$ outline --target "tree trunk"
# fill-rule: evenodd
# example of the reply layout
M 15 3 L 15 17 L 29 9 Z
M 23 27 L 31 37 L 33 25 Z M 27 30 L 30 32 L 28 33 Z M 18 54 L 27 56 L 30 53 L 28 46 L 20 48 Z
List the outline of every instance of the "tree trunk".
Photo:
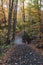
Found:
M 13 25 L 13 36 L 12 40 L 14 41 L 15 38 L 16 28 L 17 16 L 17 12 L 18 0 L 16 0 L 16 3 L 14 5 L 14 15 L 13 22 L 14 20 Z
M 7 41 L 9 45 L 10 41 L 10 34 L 11 22 L 12 15 L 13 5 L 14 0 L 12 0 L 12 3 L 11 0 L 9 0 L 9 10 L 8 21 L 8 30 Z
M 24 1 L 22 2 L 23 4 L 23 9 L 22 14 L 23 12 L 22 16 L 24 24 L 25 22 L 25 16 L 24 5 Z M 24 26 L 24 34 L 25 32 L 25 24 Z

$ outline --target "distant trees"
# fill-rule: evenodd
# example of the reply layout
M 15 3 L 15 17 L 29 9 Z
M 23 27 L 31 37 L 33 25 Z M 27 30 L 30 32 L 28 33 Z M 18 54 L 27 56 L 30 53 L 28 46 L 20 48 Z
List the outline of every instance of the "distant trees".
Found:
M 26 32 L 28 32 L 29 35 L 32 37 L 32 34 L 34 36 L 35 35 L 36 36 L 36 35 L 41 38 L 40 36 L 42 36 L 41 31 L 42 31 L 42 27 L 41 27 L 42 26 L 41 12 L 42 12 L 41 8 L 43 6 L 42 3 L 43 0 L 28 0 L 28 2 L 25 7 L 25 0 L 8 0 L 9 2 L 8 4 L 5 4 L 3 1 L 4 1 L 4 0 L 1 0 L 2 11 L 4 16 L 4 22 L 6 22 L 5 10 L 4 12 L 3 3 L 4 3 L 5 6 L 9 4 L 9 9 L 8 9 L 8 22 L 7 23 L 8 23 L 8 29 L 7 28 L 8 32 L 7 32 L 8 34 L 7 34 L 7 42 L 9 42 L 10 41 L 10 33 L 12 33 L 11 30 L 13 30 L 12 40 L 14 40 L 15 39 L 15 33 L 16 33 L 16 22 L 18 25 L 17 20 L 19 21 L 17 18 L 17 16 L 20 17 L 21 14 L 22 16 L 21 18 L 20 21 L 24 21 L 22 23 L 23 24 L 23 30 L 24 30 L 24 32 L 26 31 Z M 19 7 L 18 7 L 18 1 L 19 3 L 23 4 L 20 6 L 22 9 L 21 10 L 19 9 L 20 10 L 20 14 L 19 15 L 17 15 L 17 12 L 19 12 L 18 9 Z M 11 22 L 12 22 L 12 16 L 13 16 L 13 26 Z M 13 28 L 11 29 L 11 24 Z M 12 15 L 12 12 L 13 12 L 13 15 Z M 5 0 L 6 2 L 7 0 Z M 26 10 L 25 10 L 26 7 Z M 20 1 L 20 2 L 19 1 Z M 19 4 L 20 5 L 20 4 Z M 27 16 L 27 17 L 26 17 Z M 27 19 L 26 18 L 27 18 Z M 21 22 L 20 22 L 21 23 Z M 38 34 L 38 35 L 37 35 Z
M 42 0 L 29 0 L 27 5 L 27 13 L 28 13 L 28 31 L 30 31 L 30 32 L 28 32 L 28 34 L 32 34 L 33 36 L 39 37 L 42 36 L 41 29 L 43 28 L 41 27 L 42 26 L 42 22 L 41 22 L 42 20 L 41 20 L 41 7 L 42 7 L 42 4 L 41 4 L 42 3 Z M 39 26 L 39 27 L 38 27 Z M 33 34 L 34 34 L 34 35 Z

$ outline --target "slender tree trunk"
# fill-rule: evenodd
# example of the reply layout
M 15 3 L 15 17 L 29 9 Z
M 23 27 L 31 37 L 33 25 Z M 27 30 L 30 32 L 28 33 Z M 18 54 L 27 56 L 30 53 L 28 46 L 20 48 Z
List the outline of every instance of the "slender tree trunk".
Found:
M 31 6 L 29 7 L 28 14 L 28 22 L 31 22 L 31 16 L 32 18 L 31 14 L 32 2 L 32 0 L 31 1 Z
M 23 12 L 22 17 L 23 15 L 22 19 L 23 17 L 23 22 L 25 23 L 25 16 L 24 5 L 24 1 L 23 4 L 23 9 L 22 14 Z M 24 26 L 24 34 L 25 32 L 25 25 Z
M 40 36 L 39 36 L 41 40 L 41 28 L 42 24 L 41 19 L 41 0 L 40 1 L 40 9 L 38 5 L 38 9 L 39 20 L 40 32 Z M 38 4 L 38 2 L 36 3 Z
M 16 3 L 14 5 L 14 15 L 13 22 L 14 20 L 13 27 L 13 36 L 12 40 L 14 41 L 15 37 L 16 29 L 17 17 L 17 12 L 18 0 L 16 0 Z
M 22 10 L 23 16 L 23 22 L 25 22 L 25 17 L 24 6 L 24 1 L 23 4 L 23 12 Z
M 40 38 L 41 40 L 41 36 L 42 32 L 41 34 L 42 25 L 41 14 L 41 0 L 40 1 Z

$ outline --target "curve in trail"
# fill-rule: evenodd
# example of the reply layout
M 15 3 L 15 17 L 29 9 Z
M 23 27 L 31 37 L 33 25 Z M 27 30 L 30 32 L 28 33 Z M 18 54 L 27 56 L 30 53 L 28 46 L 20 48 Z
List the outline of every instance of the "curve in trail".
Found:
M 15 40 L 14 43 L 17 44 L 24 44 L 22 41 L 22 37 L 17 36 L 16 38 L 15 36 Z
M 16 36 L 14 42 L 16 44 L 25 44 L 22 42 L 22 38 L 23 32 L 21 32 L 17 35 Z

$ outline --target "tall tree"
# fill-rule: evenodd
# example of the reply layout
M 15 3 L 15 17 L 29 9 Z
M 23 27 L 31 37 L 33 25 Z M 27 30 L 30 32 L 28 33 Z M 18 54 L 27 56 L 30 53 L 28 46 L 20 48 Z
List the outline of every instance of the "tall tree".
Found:
M 10 34 L 11 22 L 12 15 L 13 5 L 14 0 L 9 0 L 9 10 L 8 21 L 8 33 L 7 38 L 7 42 L 10 43 Z
M 21 0 L 22 6 L 22 17 L 24 24 L 25 22 L 25 6 L 24 8 L 25 4 L 25 0 Z M 24 34 L 25 32 L 25 24 L 24 26 Z
M 17 10 L 18 4 L 18 0 L 15 0 L 14 3 L 14 15 L 13 22 L 14 20 L 13 27 L 13 36 L 12 40 L 16 39 L 15 38 L 16 29 L 17 17 Z

